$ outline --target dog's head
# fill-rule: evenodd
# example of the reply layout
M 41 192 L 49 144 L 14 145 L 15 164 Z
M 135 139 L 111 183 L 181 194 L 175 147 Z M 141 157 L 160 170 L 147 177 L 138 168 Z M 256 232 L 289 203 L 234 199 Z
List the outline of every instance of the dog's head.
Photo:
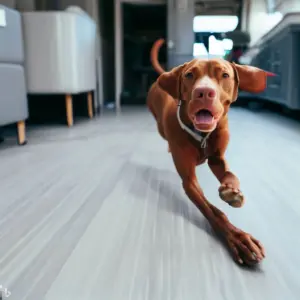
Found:
M 268 73 L 263 70 L 253 67 L 235 64 L 220 59 L 204 60 L 195 59 L 191 61 L 175 68 L 169 72 L 163 73 L 158 79 L 158 83 L 160 87 L 174 98 L 185 102 L 186 114 L 197 130 L 204 132 L 210 132 L 214 130 L 220 120 L 228 111 L 231 103 L 237 99 L 239 89 L 250 92 L 258 93 L 264 90 L 266 86 L 266 80 Z

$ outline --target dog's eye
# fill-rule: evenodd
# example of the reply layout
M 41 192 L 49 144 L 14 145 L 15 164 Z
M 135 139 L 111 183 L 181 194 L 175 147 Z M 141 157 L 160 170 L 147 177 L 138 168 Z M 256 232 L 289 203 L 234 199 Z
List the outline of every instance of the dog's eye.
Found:
M 222 76 L 224 78 L 229 78 L 229 74 L 227 73 L 223 73 Z
M 193 77 L 193 73 L 191 72 L 189 72 L 185 74 L 185 78 L 190 79 L 194 78 Z

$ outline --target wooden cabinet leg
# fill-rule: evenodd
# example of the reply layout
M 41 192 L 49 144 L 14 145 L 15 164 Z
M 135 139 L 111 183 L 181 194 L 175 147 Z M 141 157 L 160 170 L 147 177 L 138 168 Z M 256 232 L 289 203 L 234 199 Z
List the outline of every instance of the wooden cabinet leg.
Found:
M 26 138 L 26 132 L 25 121 L 19 121 L 17 124 L 18 143 L 20 145 L 25 145 L 27 143 Z
M 93 101 L 92 92 L 89 92 L 87 96 L 88 108 L 88 115 L 91 120 L 93 117 Z
M 66 103 L 66 111 L 67 123 L 68 127 L 71 127 L 73 124 L 73 102 L 72 95 L 68 94 L 65 99 Z

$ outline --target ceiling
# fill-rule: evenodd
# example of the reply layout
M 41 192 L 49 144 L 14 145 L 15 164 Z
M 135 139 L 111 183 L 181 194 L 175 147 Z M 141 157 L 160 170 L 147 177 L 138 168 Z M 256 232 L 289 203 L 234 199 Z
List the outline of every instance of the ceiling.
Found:
M 242 3 L 242 0 L 195 0 L 195 5 L 196 15 L 239 15 Z

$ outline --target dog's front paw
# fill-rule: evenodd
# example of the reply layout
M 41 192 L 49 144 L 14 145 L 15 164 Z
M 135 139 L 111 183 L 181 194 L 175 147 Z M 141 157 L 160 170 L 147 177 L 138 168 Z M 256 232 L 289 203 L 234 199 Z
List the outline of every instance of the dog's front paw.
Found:
M 228 171 L 227 171 L 221 181 L 221 185 L 219 189 L 219 194 L 220 198 L 231 206 L 236 208 L 241 207 L 244 203 L 244 196 L 240 190 L 240 184 L 238 178 L 232 173 Z
M 228 183 L 225 183 L 221 185 L 219 189 L 219 194 L 220 198 L 231 206 L 236 208 L 241 207 L 244 203 L 244 196 L 241 191 L 232 184 Z
M 230 250 L 234 258 L 237 262 L 241 264 L 245 264 L 249 266 L 253 266 L 261 262 L 265 257 L 265 252 L 264 248 L 260 242 L 251 235 L 240 230 L 236 229 L 229 232 L 226 237 L 227 242 Z

